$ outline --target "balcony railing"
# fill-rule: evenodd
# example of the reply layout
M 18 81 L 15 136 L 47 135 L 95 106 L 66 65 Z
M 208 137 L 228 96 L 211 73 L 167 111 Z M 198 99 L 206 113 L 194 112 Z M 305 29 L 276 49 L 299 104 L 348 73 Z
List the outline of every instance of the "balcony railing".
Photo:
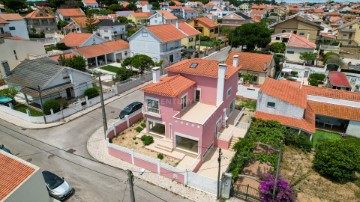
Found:
M 341 32 L 348 32 L 355 33 L 356 30 L 354 29 L 342 29 Z
M 149 107 L 145 107 L 147 106 L 143 107 L 143 113 L 147 115 L 156 117 L 161 118 L 160 110 L 159 108 Z

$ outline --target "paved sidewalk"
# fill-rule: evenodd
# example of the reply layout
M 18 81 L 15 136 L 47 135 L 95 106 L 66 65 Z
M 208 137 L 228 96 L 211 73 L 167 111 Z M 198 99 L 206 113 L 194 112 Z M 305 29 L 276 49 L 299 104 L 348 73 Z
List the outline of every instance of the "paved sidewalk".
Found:
M 32 123 L 19 118 L 11 115 L 4 112 L 0 111 L 0 118 L 8 122 L 20 127 L 28 129 L 41 129 L 55 127 L 71 121 L 101 107 L 101 103 L 97 103 L 99 104 L 94 105 L 72 115 L 65 118 L 61 121 L 46 124 L 42 124 Z M 127 91 L 121 94 L 115 96 L 104 101 L 105 105 L 112 102 L 137 90 L 148 84 L 150 82 L 148 82 Z
M 141 168 L 124 161 L 123 161 L 108 154 L 107 149 L 107 143 L 104 137 L 103 131 L 103 127 L 101 127 L 90 137 L 88 141 L 87 146 L 88 151 L 91 156 L 99 161 L 109 165 L 117 167 L 124 170 L 128 169 L 133 171 L 134 176 L 150 183 L 154 184 L 167 190 L 182 196 L 194 201 L 205 202 L 216 201 L 215 196 L 206 193 L 183 185 L 161 176 L 156 173 L 152 173 L 146 172 L 142 175 L 140 175 Z M 109 120 L 109 125 L 111 125 L 117 120 L 111 119 L 113 120 Z M 136 178 L 135 183 L 136 185 Z

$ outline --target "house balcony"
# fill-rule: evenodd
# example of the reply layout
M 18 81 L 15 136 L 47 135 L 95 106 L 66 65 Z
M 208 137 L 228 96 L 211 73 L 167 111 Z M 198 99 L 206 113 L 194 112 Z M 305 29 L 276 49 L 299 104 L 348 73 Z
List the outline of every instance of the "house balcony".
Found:
M 160 111 L 160 109 L 158 108 L 143 106 L 142 111 L 143 109 L 143 114 L 146 115 L 154 117 L 160 118 L 162 117 Z
M 163 49 L 160 53 L 160 55 L 167 55 L 175 52 L 179 52 L 184 48 L 181 46 L 177 47 L 174 47 L 164 50 Z
M 179 121 L 193 124 L 198 125 L 202 125 L 206 124 L 206 123 L 215 112 L 217 109 L 217 107 L 213 105 L 210 105 L 199 102 L 194 102 L 196 103 L 193 103 L 185 109 L 181 111 L 174 116 L 174 119 Z

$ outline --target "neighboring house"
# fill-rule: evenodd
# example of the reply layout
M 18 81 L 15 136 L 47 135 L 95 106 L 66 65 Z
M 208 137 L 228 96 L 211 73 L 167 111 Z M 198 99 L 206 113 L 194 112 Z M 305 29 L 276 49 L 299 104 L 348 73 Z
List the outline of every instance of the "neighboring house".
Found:
M 185 7 L 181 7 L 182 18 L 186 20 L 198 17 L 198 12 L 194 9 L 190 7 L 184 6 Z
M 1 13 L 0 16 L 0 34 L 10 34 L 10 36 L 16 37 L 20 37 L 25 39 L 29 39 L 29 36 L 27 28 L 26 22 L 22 16 L 21 16 L 17 13 Z
M 160 136 L 167 144 L 160 145 L 171 151 L 175 150 L 188 153 L 195 155 L 201 160 L 205 159 L 210 150 L 215 147 L 221 147 L 220 143 L 226 129 L 228 120 L 235 108 L 235 102 L 237 89 L 238 73 L 238 68 L 231 65 L 225 65 L 215 60 L 201 59 L 197 58 L 184 60 L 171 66 L 166 69 L 168 76 L 160 79 L 160 68 L 153 68 L 153 82 L 142 88 L 144 92 L 144 107 L 143 111 L 146 121 L 146 133 Z M 228 149 L 229 143 L 221 148 Z
M 5 13 L 5 8 L 3 4 L 0 4 L 0 13 Z
M 138 13 L 132 13 L 127 16 L 127 19 L 131 20 L 136 24 L 146 24 L 148 20 L 149 17 L 153 15 L 149 12 L 140 12 Z
M 231 27 L 237 27 L 243 25 L 241 24 L 251 23 L 255 22 L 248 16 L 240 12 L 235 12 L 237 13 L 230 13 L 222 18 L 222 22 L 221 24 L 222 26 Z
M 121 61 L 129 56 L 129 43 L 125 41 L 121 40 L 118 40 L 114 41 L 110 41 L 99 44 L 93 45 L 77 48 L 73 50 L 74 54 L 79 55 L 81 55 L 85 60 L 86 58 L 87 67 L 90 68 L 97 67 L 100 65 L 105 65 L 109 63 L 117 62 L 121 62 Z
M 262 18 L 263 19 L 264 18 L 267 12 L 266 10 L 251 10 L 249 15 L 254 22 L 260 22 Z
M 88 24 L 88 18 L 86 17 L 72 17 L 72 22 L 70 23 L 66 26 L 64 28 L 66 32 L 67 33 L 71 32 L 84 33 L 89 33 L 88 28 L 87 30 Z M 92 24 L 96 26 L 96 25 L 101 21 L 95 18 L 94 17 L 94 22 Z
M 116 14 L 119 16 L 126 17 L 126 18 L 131 14 L 135 12 L 133 11 L 116 11 Z M 124 7 L 126 7 L 125 5 Z
M 55 16 L 45 11 L 46 10 L 37 9 L 28 14 L 24 17 L 26 21 L 29 33 L 39 33 L 43 33 L 41 32 L 48 33 L 53 33 L 57 31 L 57 24 L 55 18 Z
M 73 48 L 87 46 L 91 45 L 98 44 L 105 42 L 106 40 L 100 37 L 95 34 L 85 33 L 77 33 L 73 32 L 68 34 L 58 43 L 63 43 L 67 46 Z
M 96 31 L 99 36 L 106 40 L 110 40 L 125 39 L 126 37 L 127 32 L 126 29 L 126 24 L 120 22 L 116 20 L 101 20 L 97 25 L 97 31 Z
M 197 30 L 185 22 L 180 22 L 182 23 L 176 23 L 175 26 L 178 29 L 187 36 L 181 40 L 181 45 L 187 48 L 188 49 L 192 49 L 188 51 L 194 51 L 196 48 L 196 36 L 200 35 L 201 33 Z
M 338 31 L 338 35 L 337 39 L 342 45 L 351 46 L 360 46 L 360 20 L 358 19 L 355 20 L 349 23 L 343 25 L 339 27 Z
M 275 24 L 269 26 L 274 29 L 274 34 L 277 34 L 286 32 L 290 32 L 296 34 L 300 36 L 305 36 L 309 35 L 309 40 L 314 43 L 317 41 L 319 35 L 321 30 L 323 29 L 320 25 L 306 19 L 300 16 L 297 15 L 290 18 Z
M 68 22 L 68 23 L 72 22 L 72 19 L 70 18 L 77 17 L 86 17 L 85 13 L 80 9 L 82 8 L 60 8 L 56 10 L 56 20 L 57 22 L 61 20 L 64 21 Z
M 206 17 L 202 17 L 198 18 L 190 19 L 187 23 L 194 27 L 196 29 L 200 32 L 202 36 L 207 36 L 211 38 L 212 39 L 217 39 L 219 35 L 219 24 L 213 21 Z
M 309 52 L 314 53 L 316 48 L 316 44 L 308 40 L 307 38 L 299 36 L 300 35 L 294 34 L 290 34 L 288 42 L 286 44 L 285 57 L 287 61 L 298 62 L 302 63 L 306 61 L 301 60 L 300 57 L 301 53 Z
M 234 63 L 233 59 L 236 54 L 238 56 L 237 60 L 238 60 L 237 64 L 238 64 L 240 74 L 251 74 L 254 76 L 252 81 L 251 82 L 252 84 L 261 85 L 263 84 L 266 78 L 270 77 L 274 77 L 275 71 L 274 66 L 275 68 L 275 62 L 272 54 L 264 54 L 247 52 L 233 51 L 232 51 L 226 60 L 226 64 L 230 65 Z
M 9 73 L 5 80 L 9 86 L 15 86 L 20 92 L 24 94 L 25 100 L 28 104 L 33 102 L 41 105 L 41 99 L 43 103 L 48 100 L 61 98 L 70 99 L 76 98 L 82 96 L 85 90 L 93 86 L 93 78 L 90 74 L 68 67 L 61 66 L 51 58 L 46 57 L 32 60 L 25 60 Z M 39 87 L 41 91 L 40 95 Z
M 181 49 L 182 51 L 181 40 L 187 37 L 184 33 L 171 24 L 164 24 L 162 25 L 158 25 L 143 27 L 141 28 L 128 39 L 130 46 L 131 56 L 139 54 L 143 54 L 148 56 L 152 58 L 155 62 L 163 61 L 163 65 L 165 67 L 178 62 L 181 60 Z
M 150 17 L 149 18 L 149 25 L 169 24 L 171 24 L 175 23 L 178 19 L 175 15 L 166 10 L 158 10 Z
M 213 6 L 210 11 L 210 13 L 216 15 L 218 19 L 221 19 L 229 13 L 229 11 L 223 9 L 222 7 L 218 6 Z
M 44 55 L 46 52 L 43 43 L 34 41 L 26 40 L 20 40 L 9 38 L 8 40 L 7 38 L 3 39 L 0 38 L 0 79 L 2 79 L 6 74 L 6 72 L 10 71 L 20 64 L 23 60 L 28 59 L 32 56 Z M 8 69 L 6 71 L 3 67 L 3 65 L 7 65 Z
M 52 201 L 47 190 L 45 182 L 42 174 L 42 170 L 38 167 L 16 156 L 0 150 L 0 171 L 1 175 L 0 182 L 1 191 L 0 197 L 0 201 L 7 202 L 31 201 L 44 202 L 48 202 Z
M 346 73 L 336 71 L 332 71 L 327 74 L 328 79 L 328 83 L 327 85 L 329 88 L 341 90 L 351 91 L 352 87 L 349 82 L 345 74 Z
M 93 8 L 98 8 L 99 6 L 96 0 L 82 0 L 82 2 L 84 5 L 84 7 Z
M 148 3 L 150 2 L 146 1 L 137 1 L 135 4 L 139 10 L 140 8 L 142 12 L 151 12 L 152 6 L 153 5 Z
M 268 78 L 260 90 L 255 117 L 258 118 L 268 120 L 275 120 L 286 126 L 304 131 L 311 134 L 315 133 L 315 123 L 317 128 L 320 128 L 328 130 L 333 130 L 357 137 L 360 137 L 360 93 L 345 91 L 340 91 L 335 89 L 323 88 L 311 86 L 301 86 L 300 83 L 283 80 L 278 81 Z

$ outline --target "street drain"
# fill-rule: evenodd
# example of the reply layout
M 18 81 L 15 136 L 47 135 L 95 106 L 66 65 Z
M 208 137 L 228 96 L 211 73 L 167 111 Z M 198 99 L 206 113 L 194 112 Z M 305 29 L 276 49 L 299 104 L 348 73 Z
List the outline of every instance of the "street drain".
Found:
M 32 158 L 30 158 L 25 161 L 30 162 L 32 161 Z
M 66 152 L 74 154 L 73 153 L 77 150 L 72 149 L 67 150 Z

